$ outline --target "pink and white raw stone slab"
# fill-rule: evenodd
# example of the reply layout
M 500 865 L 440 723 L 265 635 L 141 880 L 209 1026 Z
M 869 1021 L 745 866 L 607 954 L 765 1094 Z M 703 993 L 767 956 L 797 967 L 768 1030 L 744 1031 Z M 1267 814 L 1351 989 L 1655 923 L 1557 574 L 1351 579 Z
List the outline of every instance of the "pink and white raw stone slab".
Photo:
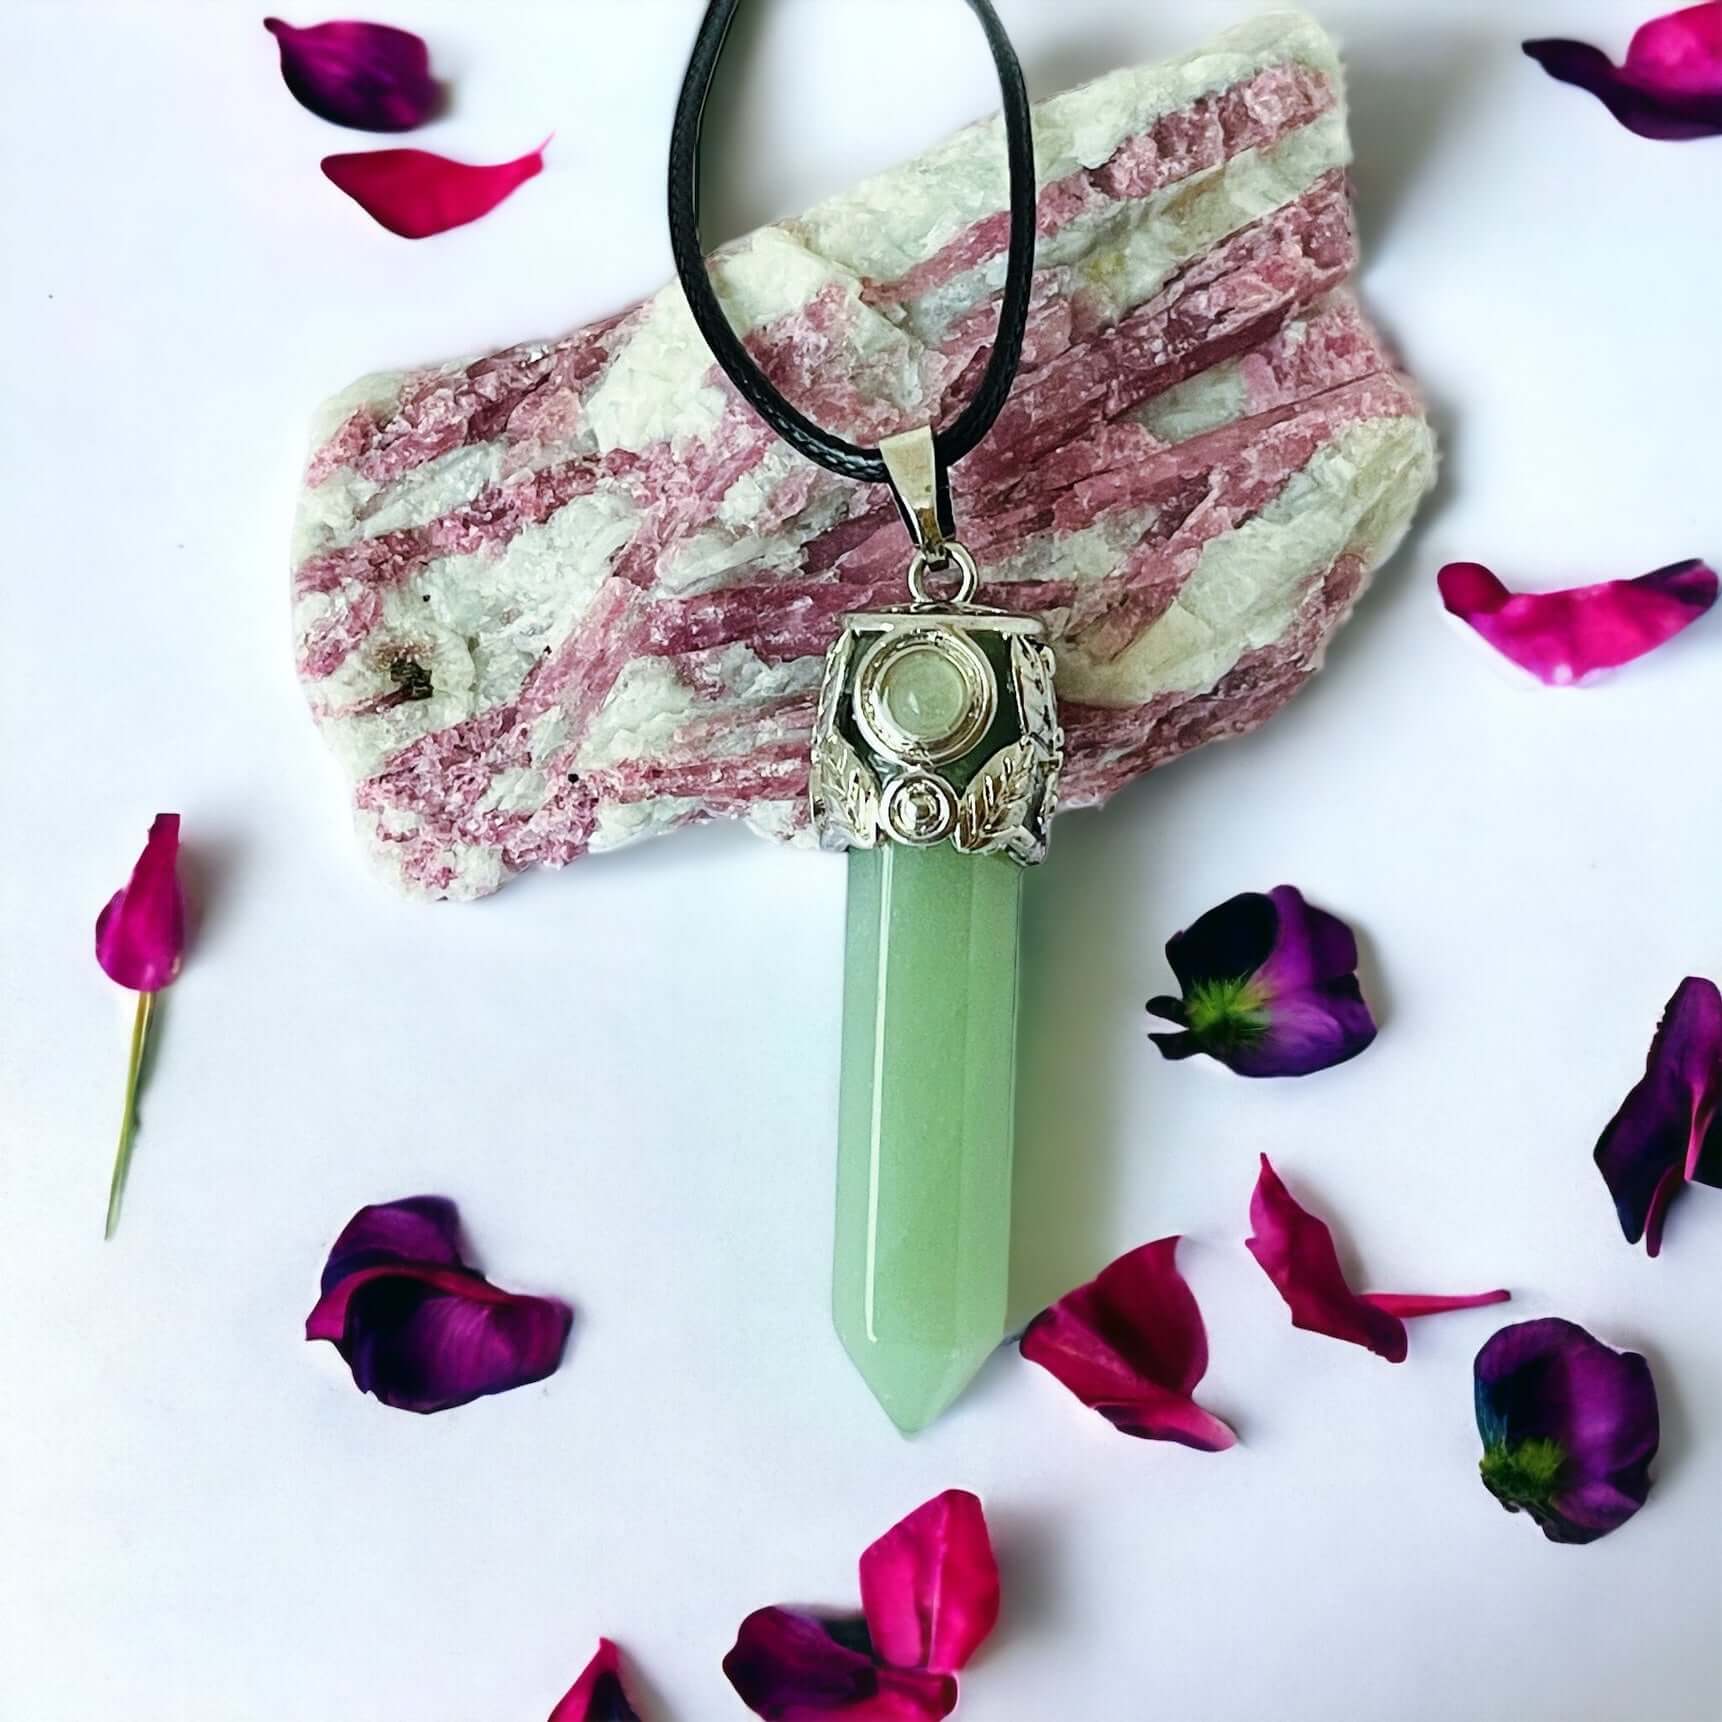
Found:
M 675 288 L 558 340 L 359 382 L 320 415 L 296 528 L 293 581 L 298 670 L 318 726 L 352 775 L 359 828 L 392 877 L 417 895 L 475 898 L 535 864 L 552 865 L 721 814 L 778 839 L 804 837 L 807 743 L 822 655 L 843 612 L 902 601 L 906 541 L 887 495 L 812 467 L 769 433 L 719 374 Z M 1062 806 L 1093 805 L 1168 758 L 1262 723 L 1319 667 L 1327 640 L 1401 536 L 1434 476 L 1434 446 L 1418 397 L 1344 287 L 1357 262 L 1340 66 L 1331 43 L 1307 17 L 1282 12 L 1247 23 L 1179 61 L 1116 72 L 1036 105 L 1039 235 L 1033 310 L 1018 387 L 994 431 L 954 475 L 960 534 L 981 562 L 984 600 L 1042 614 L 1053 636 L 1071 755 Z M 860 441 L 950 416 L 974 389 L 996 322 L 1006 228 L 1002 141 L 997 120 L 971 127 L 919 159 L 725 248 L 712 262 L 725 307 L 779 387 L 820 422 Z

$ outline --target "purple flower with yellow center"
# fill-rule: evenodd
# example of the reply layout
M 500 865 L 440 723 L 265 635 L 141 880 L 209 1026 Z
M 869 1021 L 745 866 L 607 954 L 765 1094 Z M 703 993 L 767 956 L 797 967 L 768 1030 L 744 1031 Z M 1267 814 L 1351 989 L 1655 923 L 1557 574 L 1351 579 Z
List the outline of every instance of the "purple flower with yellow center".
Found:
M 1651 1484 L 1649 1468 L 1659 1445 L 1659 1418 L 1655 1386 L 1646 1360 L 1637 1353 L 1615 1351 L 1574 1323 L 1554 1317 L 1505 1326 L 1481 1348 L 1474 1365 L 1476 1418 L 1484 1449 L 1479 1469 L 1485 1486 L 1508 1511 L 1529 1513 L 1552 1542 L 1589 1543 L 1619 1527 L 1645 1503 Z
M 1305 1075 L 1352 1059 L 1372 1042 L 1377 1029 L 1356 978 L 1358 951 L 1353 931 L 1336 916 L 1308 904 L 1297 888 L 1281 884 L 1268 893 L 1243 893 L 1214 908 L 1168 942 L 1165 953 L 1181 988 L 1181 997 L 1159 996 L 1148 1001 L 1149 1012 L 1179 1025 L 1181 1032 L 1150 1035 L 1167 1059 L 1180 1059 L 1204 1052 L 1240 1075 L 1257 1077 Z

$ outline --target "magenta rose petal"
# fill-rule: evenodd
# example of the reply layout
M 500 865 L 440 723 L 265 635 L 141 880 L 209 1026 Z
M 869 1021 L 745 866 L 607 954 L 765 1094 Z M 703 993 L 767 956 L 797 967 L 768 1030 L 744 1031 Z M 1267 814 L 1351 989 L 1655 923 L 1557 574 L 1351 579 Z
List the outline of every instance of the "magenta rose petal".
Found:
M 744 1705 L 767 1722 L 820 1722 L 833 1717 L 849 1722 L 936 1722 L 956 1707 L 957 1685 L 952 1675 L 886 1666 L 876 1657 L 865 1618 L 858 1616 L 829 1617 L 781 1606 L 756 1610 L 741 1623 L 735 1644 L 723 1660 L 723 1670 Z
M 1150 1035 L 1165 1057 L 1179 1059 L 1204 1052 L 1242 1076 L 1261 1077 L 1306 1075 L 1352 1059 L 1370 1044 L 1377 1030 L 1356 978 L 1357 944 L 1351 929 L 1334 915 L 1310 905 L 1295 887 L 1282 884 L 1269 893 L 1243 893 L 1212 909 L 1168 942 L 1165 953 L 1181 987 L 1181 996 L 1151 998 L 1147 1008 L 1153 1014 L 1178 1024 L 1181 1032 Z
M 1619 1527 L 1645 1503 L 1651 1486 L 1649 1470 L 1660 1440 L 1656 1387 L 1646 1360 L 1637 1353 L 1615 1351 L 1569 1320 L 1546 1318 L 1507 1326 L 1488 1340 L 1474 1360 L 1474 1395 L 1477 1422 L 1484 1449 L 1480 1469 L 1485 1486 L 1508 1511 L 1527 1511 L 1552 1542 L 1587 1543 Z
M 1599 98 L 1623 127 L 1657 141 L 1684 141 L 1722 135 L 1722 0 L 1710 0 L 1647 21 L 1633 36 L 1623 64 L 1617 68 L 1599 48 L 1583 42 L 1559 38 L 1525 41 L 1523 50 L 1557 80 L 1574 85 Z
M 1639 577 L 1544 593 L 1511 593 L 1489 569 L 1478 563 L 1449 563 L 1440 570 L 1437 581 L 1445 608 L 1516 665 L 1550 686 L 1573 686 L 1600 672 L 1627 664 L 1670 640 L 1714 606 L 1718 593 L 1718 574 L 1695 559 L 1672 564 Z
M 548 1722 L 642 1722 L 638 1712 L 633 1708 L 623 1685 L 618 1647 L 609 1639 L 600 1637 L 595 1654 L 574 1685 L 551 1713 Z
M 158 814 L 152 823 L 145 846 L 127 884 L 113 896 L 97 918 L 94 947 L 99 964 L 110 979 L 131 990 L 150 994 L 160 990 L 177 978 L 185 948 L 185 920 L 183 898 L 177 875 L 180 826 L 179 814 Z
M 1031 1321 L 1020 1342 L 1021 1355 L 1047 1370 L 1075 1396 L 1127 1435 L 1172 1441 L 1204 1451 L 1221 1451 L 1235 1444 L 1234 1432 L 1190 1397 L 1207 1370 L 1208 1352 L 1205 1327 L 1194 1296 L 1176 1265 L 1177 1236 L 1145 1244 L 1115 1260 L 1093 1280 L 1067 1294 Z
M 558 1300 L 501 1291 L 460 1259 L 454 1205 L 438 1197 L 417 1197 L 360 1210 L 337 1240 L 324 1272 L 321 1297 L 306 1321 L 306 1339 L 333 1342 L 349 1366 L 356 1386 L 390 1406 L 422 1413 L 440 1411 L 543 1379 L 559 1366 L 573 1312 Z
M 1403 1361 L 1409 1347 L 1404 1318 L 1506 1301 L 1510 1294 L 1503 1290 L 1454 1297 L 1417 1294 L 1355 1294 L 1346 1280 L 1327 1224 L 1300 1206 L 1291 1196 L 1264 1153 L 1251 1205 L 1252 1234 L 1245 1242 L 1290 1309 L 1295 1327 L 1360 1345 L 1393 1363 Z
M 859 1562 L 861 1600 L 875 1654 L 894 1667 L 953 1674 L 963 1667 L 996 1625 L 1000 1604 L 1000 1578 L 980 1500 L 968 1491 L 948 1490 L 921 1505 L 866 1549 Z
M 401 149 L 329 155 L 320 164 L 325 175 L 387 230 L 413 240 L 431 236 L 479 219 L 543 169 L 543 145 L 514 160 L 494 165 L 465 164 L 423 150 Z
M 1635 1245 L 1642 1236 L 1650 1257 L 1659 1254 L 1666 1207 L 1685 1181 L 1722 1182 L 1722 992 L 1708 978 L 1686 977 L 1667 1004 L 1647 1056 L 1645 1072 L 1602 1133 L 1593 1154 L 1610 1194 L 1625 1238 Z
M 263 20 L 264 27 L 278 39 L 282 77 L 297 102 L 319 117 L 345 127 L 381 133 L 410 131 L 435 116 L 442 94 L 430 71 L 428 50 L 422 37 L 391 26 L 355 20 L 341 20 L 301 28 L 272 17 Z

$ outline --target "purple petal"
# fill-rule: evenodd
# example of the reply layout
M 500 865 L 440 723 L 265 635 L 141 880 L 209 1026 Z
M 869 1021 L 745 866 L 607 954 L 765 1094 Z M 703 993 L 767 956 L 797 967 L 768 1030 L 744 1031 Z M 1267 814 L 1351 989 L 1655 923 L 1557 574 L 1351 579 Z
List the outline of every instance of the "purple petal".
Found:
M 1128 1435 L 1176 1442 L 1210 1453 L 1231 1447 L 1237 1439 L 1229 1427 L 1196 1404 L 1191 1395 L 1205 1373 L 1208 1360 L 1207 1339 L 1198 1304 L 1176 1265 L 1177 1237 L 1167 1237 L 1132 1250 L 1109 1265 L 1095 1279 L 1065 1295 L 1031 1322 L 1020 1341 L 1022 1356 L 1046 1369 L 1079 1399 Z
M 1356 1294 L 1347 1283 L 1327 1224 L 1300 1206 L 1291 1196 L 1264 1153 L 1251 1207 L 1252 1234 L 1245 1242 L 1290 1309 L 1294 1326 L 1363 1346 L 1391 1362 L 1402 1362 L 1409 1348 L 1404 1319 L 1507 1301 L 1510 1295 L 1505 1289 L 1465 1295 Z
M 1637 1353 L 1615 1351 L 1572 1322 L 1546 1317 L 1501 1329 L 1479 1351 L 1474 1368 L 1477 1420 L 1485 1451 L 1483 1480 L 1510 1511 L 1527 1510 L 1552 1541 L 1587 1543 L 1619 1526 L 1643 1505 L 1651 1485 L 1648 1469 L 1660 1442 L 1656 1389 L 1646 1360 Z M 1540 1462 L 1536 1468 L 1512 1460 L 1526 1454 Z
M 430 72 L 427 44 L 416 34 L 385 25 L 345 19 L 299 29 L 277 18 L 265 18 L 263 26 L 278 38 L 282 76 L 291 94 L 309 111 L 336 124 L 366 131 L 386 133 L 411 130 L 434 116 L 440 104 L 441 92 Z
M 618 1647 L 610 1640 L 601 1637 L 595 1654 L 575 1684 L 551 1713 L 548 1722 L 642 1722 L 627 1695 L 622 1682 Z
M 1373 1043 L 1377 1029 L 1356 977 L 1349 974 L 1303 992 L 1283 995 L 1269 1005 L 1269 1028 L 1259 1041 L 1239 1049 L 1226 1061 L 1237 1074 L 1249 1077 L 1293 1077 L 1311 1074 L 1351 1060 Z
M 502 1291 L 451 1254 L 458 1224 L 453 1206 L 437 1198 L 415 1198 L 360 1211 L 338 1239 L 323 1279 L 323 1294 L 306 1321 L 307 1339 L 333 1342 L 351 1369 L 355 1385 L 391 1406 L 422 1413 L 442 1410 L 545 1378 L 559 1366 L 573 1312 L 560 1301 Z M 417 1260 L 398 1253 L 405 1246 L 422 1247 L 427 1253 Z
M 127 884 L 102 909 L 95 927 L 95 951 L 99 964 L 111 979 L 135 992 L 157 992 L 171 983 L 179 973 L 185 946 L 184 903 L 177 875 L 180 815 L 159 813 L 152 823 L 144 849 Z
M 1445 607 L 1511 661 L 1551 686 L 1574 685 L 1601 671 L 1630 663 L 1674 637 L 1715 605 L 1719 576 L 1699 560 L 1686 560 L 1631 579 L 1543 593 L 1512 594 L 1488 568 L 1476 563 L 1451 563 L 1441 568 L 1437 581 Z
M 1722 4 L 1713 0 L 1647 21 L 1632 38 L 1623 66 L 1616 68 L 1600 49 L 1580 41 L 1547 39 L 1524 42 L 1523 50 L 1552 76 L 1596 95 L 1623 126 L 1648 139 L 1679 141 L 1722 135 Z
M 1603 1131 L 1593 1155 L 1614 1202 L 1622 1230 L 1629 1244 L 1645 1238 L 1648 1255 L 1658 1255 L 1665 1209 L 1683 1181 L 1697 1178 L 1706 1170 L 1707 1140 L 1722 1146 L 1718 1107 L 1722 1100 L 1722 992 L 1708 978 L 1684 978 L 1666 1007 L 1647 1056 L 1645 1073 Z
M 980 1500 L 970 1492 L 952 1489 L 924 1503 L 863 1551 L 858 1568 L 862 1604 L 875 1656 L 894 1667 L 950 1674 L 963 1668 L 996 1625 L 1000 1604 L 1000 1578 Z
M 335 154 L 321 161 L 322 173 L 388 231 L 410 239 L 429 237 L 479 219 L 543 169 L 543 144 L 512 161 L 491 165 L 466 164 L 422 150 L 401 149 Z
M 1353 975 L 1359 962 L 1356 938 L 1349 926 L 1335 915 L 1310 905 L 1296 887 L 1281 884 L 1268 893 L 1275 912 L 1275 936 L 1271 953 L 1258 972 L 1271 998 L 1307 991 Z
M 399 1262 L 427 1266 L 463 1266 L 457 1208 L 448 1198 L 427 1195 L 367 1206 L 358 1211 L 335 1241 L 321 1278 L 322 1292 L 332 1292 L 341 1280 L 365 1268 Z
M 936 1722 L 956 1707 L 957 1681 L 948 1674 L 883 1667 L 874 1659 L 865 1620 L 858 1616 L 829 1618 L 777 1606 L 755 1611 L 742 1622 L 735 1644 L 724 1659 L 723 1670 L 746 1707 L 768 1722 L 820 1722 L 835 1715 L 849 1722 Z

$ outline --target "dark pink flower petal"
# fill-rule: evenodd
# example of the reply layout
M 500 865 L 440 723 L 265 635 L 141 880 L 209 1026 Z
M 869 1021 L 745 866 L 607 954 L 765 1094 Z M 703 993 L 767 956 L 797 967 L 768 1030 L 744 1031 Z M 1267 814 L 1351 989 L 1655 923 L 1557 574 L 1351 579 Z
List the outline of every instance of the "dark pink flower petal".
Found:
M 322 1295 L 307 1320 L 307 1339 L 333 1342 L 353 1372 L 354 1385 L 392 1406 L 426 1414 L 543 1379 L 559 1366 L 573 1312 L 558 1300 L 504 1292 L 461 1261 L 458 1250 L 458 1221 L 452 1204 L 441 1198 L 419 1197 L 362 1209 L 338 1238 L 323 1276 Z
M 1401 1319 L 1410 1319 L 1428 1315 L 1466 1310 L 1510 1300 L 1510 1294 L 1503 1289 L 1480 1294 L 1440 1295 L 1375 1293 L 1363 1293 L 1364 1301 L 1379 1310 Z
M 950 1713 L 957 1701 L 957 1683 L 951 1675 L 885 1666 L 875 1656 L 866 1621 L 859 1616 L 827 1617 L 779 1606 L 755 1611 L 742 1622 L 735 1644 L 723 1660 L 723 1670 L 745 1706 L 768 1722 L 821 1722 L 834 1717 L 850 1722 L 934 1722 Z
M 1245 1242 L 1290 1309 L 1294 1326 L 1360 1345 L 1393 1362 L 1403 1361 L 1409 1347 L 1403 1317 L 1505 1302 L 1510 1294 L 1505 1289 L 1458 1297 L 1432 1297 L 1419 1294 L 1357 1295 L 1345 1280 L 1328 1226 L 1295 1202 L 1264 1154 L 1251 1206 L 1252 1235 Z
M 1474 1367 L 1474 1404 L 1484 1452 L 1480 1467 L 1484 1484 L 1508 1511 L 1527 1511 L 1552 1542 L 1587 1543 L 1619 1527 L 1645 1503 L 1651 1486 L 1649 1468 L 1659 1445 L 1659 1414 L 1655 1384 L 1646 1360 L 1640 1354 L 1614 1351 L 1576 1324 L 1555 1317 L 1513 1324 L 1497 1332 L 1478 1353 Z
M 1439 570 L 1438 585 L 1446 609 L 1471 627 L 1505 657 L 1551 686 L 1573 685 L 1598 672 L 1630 663 L 1671 639 L 1713 607 L 1718 595 L 1718 575 L 1699 560 L 1686 560 L 1635 578 L 1546 593 L 1511 594 L 1488 568 L 1476 563 L 1451 563 Z
M 1599 48 L 1566 38 L 1525 41 L 1522 49 L 1552 76 L 1596 95 L 1623 126 L 1651 140 L 1678 141 L 1722 135 L 1722 0 L 1712 0 L 1655 18 L 1641 26 L 1632 39 L 1623 65 L 1617 69 Z
M 326 176 L 386 229 L 401 236 L 418 240 L 477 220 L 542 170 L 544 145 L 514 160 L 494 165 L 471 165 L 412 148 L 330 155 L 320 163 Z
M 1191 1395 L 1208 1368 L 1207 1338 L 1198 1305 L 1176 1263 L 1177 1236 L 1142 1245 L 1114 1261 L 1093 1280 L 1068 1293 L 1031 1322 L 1021 1339 L 1021 1355 L 1049 1371 L 1075 1396 L 1129 1435 L 1177 1442 L 1204 1451 L 1222 1451 L 1236 1443 L 1231 1428 L 1193 1402 Z
M 146 844 L 128 882 L 101 911 L 94 931 L 97 960 L 110 979 L 136 992 L 155 992 L 169 985 L 179 973 L 185 945 L 184 904 L 177 876 L 180 815 L 159 813 L 151 825 Z
M 1659 1253 L 1666 1206 L 1685 1181 L 1722 1182 L 1722 993 L 1708 978 L 1684 978 L 1665 1009 L 1647 1056 L 1645 1072 L 1603 1131 L 1593 1155 L 1612 1197 L 1623 1233 L 1630 1244 L 1643 1237 L 1650 1257 Z
M 1153 997 L 1146 1008 L 1153 1014 L 1180 1025 L 1182 1033 L 1149 1035 L 1165 1056 L 1177 1060 L 1202 1051 L 1242 1076 L 1304 1076 L 1352 1059 L 1371 1043 L 1377 1031 L 1355 974 L 1359 954 L 1352 930 L 1336 916 L 1309 904 L 1294 886 L 1280 885 L 1268 893 L 1241 893 L 1206 913 L 1167 942 L 1166 955 L 1180 985 L 1181 997 Z
M 548 1722 L 642 1722 L 626 1693 L 622 1683 L 618 1648 L 610 1639 L 600 1637 L 595 1654 L 575 1684 L 551 1713 Z
M 300 29 L 272 16 L 262 23 L 278 39 L 282 76 L 292 96 L 311 112 L 338 125 L 374 132 L 400 132 L 414 129 L 436 114 L 442 94 L 430 72 L 427 46 L 420 36 L 394 27 L 355 20 L 334 21 Z
M 980 1500 L 968 1491 L 948 1490 L 921 1505 L 866 1549 L 858 1563 L 862 1606 L 876 1656 L 895 1667 L 954 1673 L 964 1666 L 996 1625 L 1000 1603 L 1000 1578 Z

